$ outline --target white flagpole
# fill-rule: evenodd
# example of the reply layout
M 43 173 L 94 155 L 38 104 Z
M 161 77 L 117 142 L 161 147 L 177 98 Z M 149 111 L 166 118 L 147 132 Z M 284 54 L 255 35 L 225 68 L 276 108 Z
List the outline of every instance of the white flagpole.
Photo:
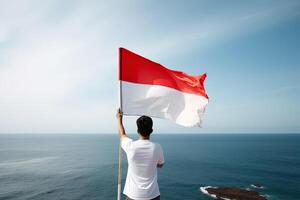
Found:
M 117 200 L 121 200 L 121 187 L 122 171 L 122 156 L 121 139 L 119 144 L 118 165 L 118 189 Z M 119 87 L 120 93 L 120 110 L 122 113 L 122 89 L 121 72 L 121 51 L 122 51 L 120 47 L 119 52 L 119 73 L 120 89 Z

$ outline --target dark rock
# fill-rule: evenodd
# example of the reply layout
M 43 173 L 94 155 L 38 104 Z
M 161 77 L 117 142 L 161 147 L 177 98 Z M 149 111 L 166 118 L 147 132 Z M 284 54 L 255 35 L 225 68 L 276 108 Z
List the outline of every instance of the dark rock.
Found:
M 245 200 L 267 200 L 267 198 L 263 196 L 262 196 L 257 192 L 255 191 L 242 189 L 238 188 L 224 187 L 216 188 L 218 187 L 203 187 L 202 186 L 201 191 L 211 196 L 215 196 L 218 199 L 226 199 Z

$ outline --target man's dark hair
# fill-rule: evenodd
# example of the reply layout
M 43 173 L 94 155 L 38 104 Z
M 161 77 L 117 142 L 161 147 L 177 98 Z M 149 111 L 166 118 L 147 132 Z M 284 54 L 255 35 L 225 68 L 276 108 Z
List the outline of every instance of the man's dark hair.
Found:
M 153 122 L 151 118 L 147 116 L 142 116 L 138 118 L 136 122 L 138 130 L 138 133 L 144 137 L 149 137 L 153 130 L 153 128 L 152 130 Z

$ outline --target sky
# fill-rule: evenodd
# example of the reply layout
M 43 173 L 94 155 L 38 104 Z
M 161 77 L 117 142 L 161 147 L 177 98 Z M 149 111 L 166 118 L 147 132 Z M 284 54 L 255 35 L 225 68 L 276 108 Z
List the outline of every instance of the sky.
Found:
M 206 72 L 208 76 L 205 85 L 210 101 L 205 114 L 202 128 L 185 128 L 163 119 L 154 119 L 154 131 L 158 133 L 300 133 L 300 1 L 270 1 L 266 0 L 252 1 L 157 1 L 117 1 L 35 0 L 0 0 L 0 133 L 116 133 L 117 129 L 115 115 L 119 102 L 118 94 L 119 84 L 117 79 L 118 69 L 118 47 L 124 47 L 172 69 L 183 71 L 192 75 L 198 75 Z M 128 133 L 136 132 L 135 117 L 124 117 L 124 124 Z

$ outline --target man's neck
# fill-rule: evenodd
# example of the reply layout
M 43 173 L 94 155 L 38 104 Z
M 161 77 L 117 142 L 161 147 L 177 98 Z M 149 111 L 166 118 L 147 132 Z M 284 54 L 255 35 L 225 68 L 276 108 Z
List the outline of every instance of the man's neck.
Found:
M 150 140 L 150 137 L 144 137 L 140 135 L 139 138 L 141 140 Z

